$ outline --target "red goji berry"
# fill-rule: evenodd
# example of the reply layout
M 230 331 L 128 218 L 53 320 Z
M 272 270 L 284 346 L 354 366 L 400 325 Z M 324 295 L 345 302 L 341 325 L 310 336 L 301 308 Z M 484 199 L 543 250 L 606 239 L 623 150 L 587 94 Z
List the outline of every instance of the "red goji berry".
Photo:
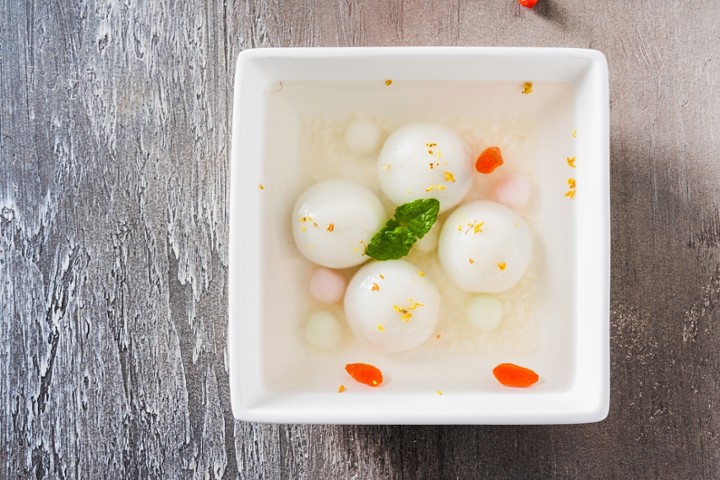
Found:
M 477 158 L 475 165 L 477 171 L 484 174 L 489 174 L 504 163 L 500 149 L 496 146 L 491 146 L 493 147 L 486 148 Z
M 518 0 L 518 1 L 520 5 L 529 9 L 533 8 L 536 4 L 537 4 L 538 0 Z
M 511 387 L 528 387 L 536 383 L 539 379 L 538 374 L 531 369 L 523 367 L 510 363 L 503 363 L 498 365 L 493 369 L 493 373 L 496 379 L 503 385 Z
M 354 363 L 352 364 L 347 364 L 345 368 L 347 372 L 354 380 L 372 387 L 378 387 L 383 381 L 383 376 L 381 371 L 376 367 L 372 365 L 363 363 Z

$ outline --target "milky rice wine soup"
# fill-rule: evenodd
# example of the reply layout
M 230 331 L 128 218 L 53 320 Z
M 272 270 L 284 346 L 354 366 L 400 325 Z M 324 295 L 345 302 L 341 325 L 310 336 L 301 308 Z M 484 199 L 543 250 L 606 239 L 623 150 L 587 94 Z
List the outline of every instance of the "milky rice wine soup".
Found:
M 281 82 L 267 90 L 264 182 L 259 185 L 264 223 L 261 268 L 280 273 L 264 277 L 262 307 L 262 379 L 270 390 L 371 396 L 379 391 L 444 395 L 483 391 L 514 392 L 516 386 L 554 392 L 567 388 L 574 374 L 572 349 L 575 272 L 575 195 L 583 195 L 575 180 L 576 142 L 584 132 L 576 130 L 573 87 L 560 82 L 471 82 L 435 83 L 380 79 L 375 82 Z M 524 367 L 538 375 L 527 381 L 523 373 L 496 367 L 508 363 Z

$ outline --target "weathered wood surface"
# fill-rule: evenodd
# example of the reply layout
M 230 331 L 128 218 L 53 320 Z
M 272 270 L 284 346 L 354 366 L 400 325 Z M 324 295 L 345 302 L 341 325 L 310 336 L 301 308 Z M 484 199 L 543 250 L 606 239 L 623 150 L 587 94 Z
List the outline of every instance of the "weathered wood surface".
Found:
M 522 10 L 514 1 L 269 1 L 184 2 L 123 0 L 62 2 L 0 0 L 0 453 L 2 478 L 521 478 L 720 478 L 720 94 L 720 11 L 715 0 L 590 2 L 545 0 L 532 12 Z M 540 427 L 362 427 L 260 425 L 235 422 L 230 412 L 225 362 L 229 116 L 234 62 L 241 49 L 259 46 L 333 46 L 337 45 L 508 45 L 593 47 L 607 54 L 611 71 L 612 123 L 612 399 L 609 419 L 595 425 Z

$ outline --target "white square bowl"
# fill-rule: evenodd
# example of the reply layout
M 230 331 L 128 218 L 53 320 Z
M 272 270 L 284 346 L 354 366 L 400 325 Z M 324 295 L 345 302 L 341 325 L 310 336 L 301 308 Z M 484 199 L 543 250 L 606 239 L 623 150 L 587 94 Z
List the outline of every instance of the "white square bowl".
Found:
M 383 48 L 258 49 L 241 52 L 237 63 L 233 110 L 230 209 L 228 358 L 233 415 L 239 419 L 258 422 L 364 424 L 547 424 L 597 422 L 607 417 L 609 399 L 609 108 L 607 62 L 602 54 L 594 50 L 533 48 L 415 47 Z M 316 119 L 345 123 L 359 112 L 367 116 L 386 115 L 401 123 L 417 118 L 447 121 L 461 117 L 486 125 L 521 123 L 533 131 L 530 163 L 534 169 L 537 198 L 534 217 L 538 262 L 543 268 L 537 279 L 538 289 L 531 346 L 457 354 L 393 355 L 362 350 L 349 337 L 338 350 L 317 353 L 303 344 L 302 324 L 308 312 L 307 271 L 292 243 L 289 213 L 298 194 L 323 175 L 305 172 L 302 143 L 303 125 Z M 542 380 L 529 389 L 501 387 L 491 376 L 492 366 L 504 360 L 534 366 Z M 378 389 L 359 387 L 344 373 L 343 366 L 353 360 L 379 364 L 392 380 Z M 562 194 L 569 176 L 577 179 L 577 196 L 572 200 Z M 524 96 L 517 93 L 526 80 L 534 82 L 534 94 Z M 570 156 L 577 157 L 577 167 L 571 170 L 565 160 Z M 338 384 L 356 386 L 339 395 Z

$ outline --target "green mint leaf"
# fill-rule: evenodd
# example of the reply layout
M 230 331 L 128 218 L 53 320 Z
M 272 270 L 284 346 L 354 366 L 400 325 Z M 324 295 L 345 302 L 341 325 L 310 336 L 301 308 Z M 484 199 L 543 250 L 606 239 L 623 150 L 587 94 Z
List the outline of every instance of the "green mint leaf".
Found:
M 406 227 L 419 239 L 423 238 L 429 231 L 437 219 L 439 213 L 440 205 L 439 200 L 432 198 L 420 199 L 398 206 L 395 211 L 395 219 L 402 225 Z
M 368 245 L 365 254 L 378 260 L 390 260 L 399 259 L 407 255 L 416 241 L 415 237 L 409 229 L 398 224 L 394 219 L 390 219 L 382 229 L 375 234 Z
M 388 220 L 385 226 L 375 234 L 368 245 L 365 254 L 378 260 L 392 260 L 399 259 L 407 255 L 414 244 L 429 231 L 437 219 L 439 211 L 439 201 L 435 199 L 421 199 L 398 206 L 395 211 L 395 218 Z

